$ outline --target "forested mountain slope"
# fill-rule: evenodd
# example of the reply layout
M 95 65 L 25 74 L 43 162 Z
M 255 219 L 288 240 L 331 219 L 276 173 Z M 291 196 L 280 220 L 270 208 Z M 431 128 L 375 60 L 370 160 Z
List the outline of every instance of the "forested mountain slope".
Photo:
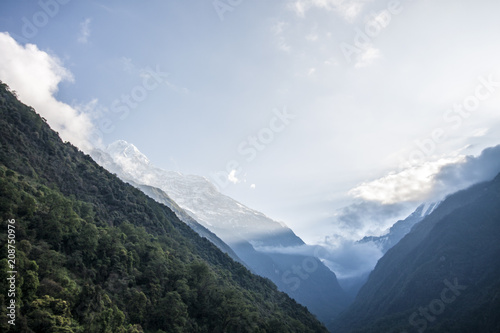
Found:
M 264 332 L 326 332 L 325 328 L 306 310 L 280 291 L 268 280 L 254 275 L 180 221 L 172 211 L 111 174 L 69 143 L 63 143 L 58 136 L 33 109 L 22 104 L 11 94 L 5 84 L 0 85 L 0 214 L 2 218 L 0 276 L 0 310 L 2 318 L 6 318 L 6 305 L 11 299 L 2 291 L 7 290 L 7 223 L 15 219 L 16 262 L 17 276 L 15 301 L 18 307 L 15 327 L 4 320 L 0 322 L 1 332 Z

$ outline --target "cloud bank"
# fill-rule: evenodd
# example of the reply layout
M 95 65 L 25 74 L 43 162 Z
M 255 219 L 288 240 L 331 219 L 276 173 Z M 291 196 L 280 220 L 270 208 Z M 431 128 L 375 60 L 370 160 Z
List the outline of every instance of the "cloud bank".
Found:
M 440 201 L 447 195 L 479 182 L 490 180 L 500 172 L 500 146 L 485 149 L 478 157 L 461 155 L 453 157 L 445 157 L 432 162 L 426 162 L 417 166 L 411 167 L 397 173 L 391 173 L 378 179 L 360 185 L 350 191 L 351 196 L 373 202 L 379 202 L 383 204 L 391 204 L 405 202 L 430 201 Z
M 59 101 L 55 98 L 60 82 L 73 82 L 73 76 L 62 64 L 58 58 L 38 49 L 36 45 L 30 44 L 23 46 L 19 44 L 7 33 L 0 33 L 0 79 L 16 91 L 21 101 L 35 108 L 40 115 L 46 118 L 52 129 L 58 132 L 63 141 L 68 141 L 85 151 L 92 147 L 88 139 L 93 125 L 88 115 L 79 112 L 69 105 Z

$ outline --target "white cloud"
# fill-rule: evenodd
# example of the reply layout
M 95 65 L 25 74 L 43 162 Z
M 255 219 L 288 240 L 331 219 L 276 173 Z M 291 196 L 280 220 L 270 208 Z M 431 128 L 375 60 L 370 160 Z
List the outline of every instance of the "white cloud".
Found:
M 434 189 L 434 180 L 443 166 L 456 163 L 460 163 L 464 160 L 464 156 L 442 158 L 432 162 L 425 162 L 419 165 L 413 166 L 396 173 L 391 173 L 383 177 L 360 185 L 350 191 L 349 194 L 355 197 L 370 201 L 380 202 L 384 204 L 391 204 L 400 202 L 417 201 L 425 201 Z
M 57 131 L 64 141 L 69 141 L 83 150 L 88 150 L 91 146 L 88 140 L 92 127 L 92 123 L 88 115 L 79 112 L 72 107 L 57 100 L 54 95 L 58 90 L 59 83 L 66 81 L 73 82 L 73 75 L 63 66 L 58 58 L 40 50 L 33 44 L 20 45 L 6 33 L 0 33 L 0 79 L 17 92 L 21 101 L 33 107 L 41 116 L 45 117 L 52 128 Z
M 277 39 L 276 44 L 278 48 L 279 49 L 288 53 L 291 49 L 290 45 L 286 42 L 284 35 L 284 32 L 288 25 L 287 23 L 281 20 L 272 25 L 271 28 L 271 32 L 275 35 Z
M 299 0 L 289 5 L 289 8 L 293 10 L 298 16 L 302 17 L 304 16 L 306 11 L 307 11 L 306 4 L 307 2 L 305 1 Z
M 233 169 L 228 175 L 228 180 L 234 184 L 236 184 L 240 182 L 240 181 L 236 176 L 237 170 L 235 170 Z
M 476 130 L 471 134 L 471 137 L 482 137 L 486 135 L 490 130 L 487 128 L 480 128 Z
M 362 53 L 358 54 L 357 61 L 355 65 L 356 68 L 360 68 L 365 67 L 373 63 L 376 59 L 380 57 L 381 55 L 380 51 L 372 46 L 371 44 L 362 50 Z
M 78 42 L 84 44 L 86 44 L 88 41 L 89 36 L 90 38 L 90 26 L 91 20 L 90 18 L 86 18 L 80 25 L 80 33 L 78 38 Z
M 251 189 L 255 189 L 256 187 L 256 185 L 255 184 L 251 184 L 250 187 Z
M 485 149 L 479 156 L 466 156 L 462 155 L 446 157 L 409 167 L 399 172 L 394 172 L 375 180 L 360 185 L 351 190 L 349 194 L 357 198 L 373 202 L 378 202 L 384 204 L 391 204 L 409 202 L 436 201 L 441 200 L 447 195 L 482 181 L 490 180 L 500 172 L 500 146 Z
M 348 21 L 352 21 L 359 15 L 363 8 L 366 3 L 371 2 L 371 0 L 295 0 L 289 7 L 300 17 L 304 17 L 307 11 L 312 8 L 318 8 L 331 11 L 335 11 L 341 16 Z

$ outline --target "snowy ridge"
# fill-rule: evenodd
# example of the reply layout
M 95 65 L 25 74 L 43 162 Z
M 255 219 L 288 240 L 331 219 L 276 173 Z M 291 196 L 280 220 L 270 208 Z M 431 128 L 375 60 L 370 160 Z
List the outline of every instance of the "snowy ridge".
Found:
M 377 236 L 369 236 L 365 237 L 358 242 L 360 243 L 373 242 L 381 249 L 383 253 L 387 252 L 390 248 L 397 244 L 404 236 L 410 232 L 412 228 L 435 210 L 439 206 L 441 202 L 435 202 L 433 203 L 424 203 L 417 207 L 415 211 L 403 220 L 398 221 L 390 228 L 388 233 L 384 235 L 376 237 Z
M 231 198 L 224 195 L 218 191 L 213 184 L 203 177 L 194 175 L 185 175 L 178 172 L 163 170 L 153 165 L 146 156 L 139 151 L 133 144 L 120 140 L 111 144 L 104 150 L 96 150 L 90 154 L 100 165 L 115 173 L 121 178 L 139 184 L 156 187 L 162 190 L 198 222 L 217 234 L 228 244 L 242 240 L 251 241 L 258 241 L 269 246 L 293 246 L 305 244 L 284 223 L 274 221 L 263 214 L 247 207 Z

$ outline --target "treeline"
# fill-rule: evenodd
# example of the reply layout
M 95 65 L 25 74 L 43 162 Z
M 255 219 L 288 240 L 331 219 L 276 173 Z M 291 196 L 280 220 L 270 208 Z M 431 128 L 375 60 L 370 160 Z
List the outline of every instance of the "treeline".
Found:
M 2 221 L 0 236 L 0 302 L 1 313 L 0 331 L 5 332 L 279 332 L 326 332 L 325 328 L 306 309 L 276 289 L 270 281 L 251 274 L 245 267 L 235 262 L 205 239 L 200 237 L 182 222 L 166 207 L 155 202 L 94 163 L 90 158 L 68 143 L 64 143 L 33 110 L 18 101 L 3 82 L 0 88 L 0 213 Z M 15 326 L 8 324 L 6 314 L 8 298 L 6 292 L 8 288 L 7 225 L 9 219 L 16 219 L 16 293 L 17 317 Z

